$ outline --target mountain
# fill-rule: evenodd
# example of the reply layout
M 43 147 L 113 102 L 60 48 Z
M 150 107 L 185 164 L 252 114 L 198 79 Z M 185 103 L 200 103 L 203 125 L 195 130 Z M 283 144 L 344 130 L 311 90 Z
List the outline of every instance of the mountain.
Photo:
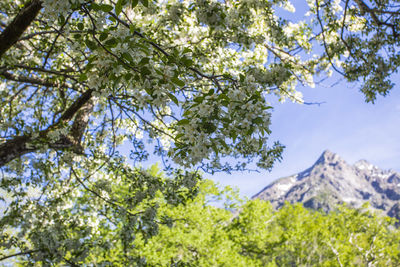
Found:
M 297 174 L 279 179 L 266 187 L 253 197 L 254 198 L 270 201 L 275 208 L 280 208 L 286 200 L 291 203 L 298 202 L 302 202 L 305 207 L 327 211 L 331 210 L 338 204 L 346 203 L 354 207 L 359 207 L 363 204 L 368 201 L 372 209 L 379 210 L 392 217 L 400 218 L 400 174 L 392 170 L 382 170 L 365 160 L 361 160 L 352 165 L 343 160 L 340 156 L 327 150 L 320 157 L 313 166 Z

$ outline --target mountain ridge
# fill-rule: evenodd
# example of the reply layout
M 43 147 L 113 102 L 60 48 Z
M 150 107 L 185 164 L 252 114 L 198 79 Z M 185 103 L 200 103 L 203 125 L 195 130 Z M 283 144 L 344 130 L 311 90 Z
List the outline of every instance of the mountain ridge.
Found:
M 251 197 L 269 201 L 276 208 L 281 207 L 286 200 L 291 203 L 302 202 L 305 207 L 327 211 L 332 210 L 338 204 L 346 203 L 354 207 L 359 207 L 363 204 L 368 201 L 372 210 L 381 211 L 387 215 L 400 219 L 400 174 L 393 170 L 383 170 L 364 159 L 358 161 L 353 164 L 349 164 L 337 154 L 326 149 L 313 165 L 305 170 L 296 174 L 278 179 L 265 187 L 258 193 Z

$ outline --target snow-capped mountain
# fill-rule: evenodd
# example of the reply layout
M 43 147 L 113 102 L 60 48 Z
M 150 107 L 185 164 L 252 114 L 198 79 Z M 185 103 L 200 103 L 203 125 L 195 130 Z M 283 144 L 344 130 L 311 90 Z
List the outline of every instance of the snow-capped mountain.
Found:
M 365 160 L 361 160 L 352 165 L 346 162 L 336 154 L 329 151 L 325 151 L 316 162 L 313 166 L 300 173 L 287 177 L 279 179 L 266 187 L 253 197 L 265 200 L 270 201 L 274 207 L 278 208 L 283 205 L 285 201 L 292 202 L 302 202 L 306 207 L 328 211 L 334 208 L 335 205 L 341 203 L 347 203 L 352 206 L 359 207 L 363 204 L 368 201 L 372 209 L 381 210 L 388 215 L 400 219 L 400 174 L 392 170 L 382 170 L 375 166 Z

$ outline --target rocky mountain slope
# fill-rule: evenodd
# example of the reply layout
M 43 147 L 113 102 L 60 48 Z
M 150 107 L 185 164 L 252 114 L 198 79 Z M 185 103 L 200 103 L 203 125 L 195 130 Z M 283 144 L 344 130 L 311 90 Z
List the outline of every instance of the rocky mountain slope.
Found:
M 313 166 L 302 172 L 291 176 L 279 179 L 266 187 L 253 197 L 270 201 L 274 207 L 278 208 L 283 205 L 285 201 L 292 202 L 302 202 L 306 207 L 328 211 L 334 208 L 335 204 L 346 203 L 355 207 L 359 207 L 367 201 L 370 203 L 371 208 L 382 211 L 389 216 L 400 219 L 400 174 L 392 170 L 382 170 L 366 161 L 361 160 L 352 165 L 346 162 L 336 154 L 329 151 L 325 151 L 316 162 Z

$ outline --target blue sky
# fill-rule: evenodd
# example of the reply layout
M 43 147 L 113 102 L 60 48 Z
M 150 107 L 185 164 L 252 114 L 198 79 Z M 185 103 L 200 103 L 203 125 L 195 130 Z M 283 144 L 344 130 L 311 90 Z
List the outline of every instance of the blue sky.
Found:
M 263 171 L 259 173 L 239 172 L 227 174 L 204 175 L 223 185 L 230 185 L 238 187 L 242 196 L 251 197 L 270 183 L 278 178 L 294 174 L 311 166 L 326 149 L 338 154 L 350 164 L 360 159 L 365 159 L 383 169 L 392 169 L 400 171 L 400 75 L 393 77 L 393 81 L 397 84 L 387 97 L 378 97 L 375 104 L 365 103 L 364 96 L 360 91 L 357 84 L 349 83 L 344 80 L 333 86 L 331 86 L 341 78 L 336 74 L 330 80 L 318 85 L 314 88 L 299 88 L 303 93 L 305 102 L 325 102 L 325 104 L 308 106 L 291 103 L 276 104 L 272 116 L 272 130 L 271 141 L 278 140 L 286 146 L 283 155 L 283 160 L 275 165 L 271 172 Z

